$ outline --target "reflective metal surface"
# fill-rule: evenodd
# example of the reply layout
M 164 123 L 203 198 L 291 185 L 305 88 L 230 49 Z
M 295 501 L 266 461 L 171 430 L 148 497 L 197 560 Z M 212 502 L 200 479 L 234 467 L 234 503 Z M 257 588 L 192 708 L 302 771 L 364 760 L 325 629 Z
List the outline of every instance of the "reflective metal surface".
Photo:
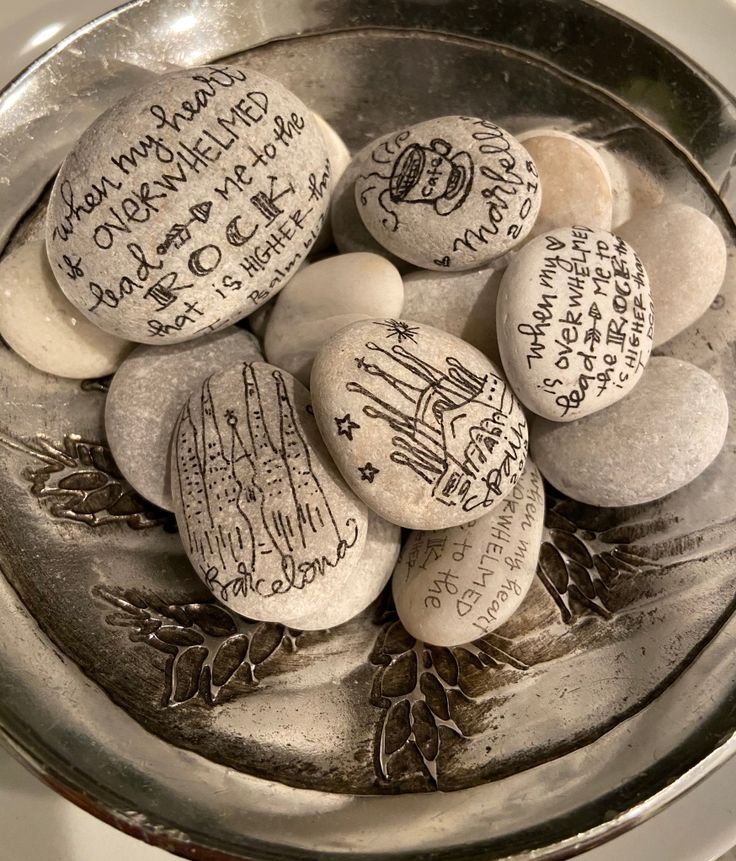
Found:
M 291 857 L 348 851 L 367 856 L 436 851 L 438 857 L 567 857 L 628 827 L 715 767 L 733 748 L 736 665 L 732 657 L 736 454 L 733 429 L 718 462 L 696 483 L 656 504 L 606 513 L 550 497 L 548 559 L 520 613 L 495 635 L 463 648 L 428 650 L 405 635 L 382 603 L 334 632 L 299 634 L 277 626 L 246 623 L 215 606 L 188 566 L 168 521 L 130 494 L 102 445 L 104 388 L 43 377 L 1 348 L 0 486 L 0 602 L 7 630 L 0 642 L 0 723 L 9 742 L 63 793 L 130 832 L 194 858 Z M 33 204 L 81 131 L 99 112 L 152 73 L 249 51 L 238 60 L 280 79 L 337 126 L 352 149 L 397 126 L 445 113 L 485 114 L 516 131 L 550 120 L 633 157 L 663 178 L 668 193 L 715 215 L 731 245 L 729 274 L 721 296 L 701 322 L 666 346 L 666 352 L 692 360 L 720 378 L 734 404 L 734 253 L 732 169 L 736 110 L 728 97 L 664 46 L 593 5 L 577 2 L 314 2 L 203 2 L 197 6 L 161 0 L 128 6 L 94 23 L 20 78 L 0 100 L 1 232 L 13 244 L 39 229 L 43 206 Z

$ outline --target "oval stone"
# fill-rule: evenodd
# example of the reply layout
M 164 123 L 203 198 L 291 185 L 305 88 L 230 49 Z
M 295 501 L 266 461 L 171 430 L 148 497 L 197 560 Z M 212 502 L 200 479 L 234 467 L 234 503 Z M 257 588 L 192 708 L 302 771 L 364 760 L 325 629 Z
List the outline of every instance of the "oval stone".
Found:
M 521 133 L 518 138 L 533 159 L 538 171 L 543 194 L 537 218 L 529 236 L 535 236 L 563 227 L 581 224 L 597 229 L 610 230 L 612 222 L 612 187 L 606 166 L 596 149 L 583 139 L 567 133 L 551 129 L 540 129 Z
M 534 239 L 514 258 L 503 276 L 497 304 L 497 328 L 502 365 L 517 396 L 531 411 L 554 421 L 568 422 L 605 408 L 626 395 L 640 378 L 651 353 L 653 334 L 653 314 L 647 272 L 631 246 L 610 232 L 578 227 L 557 230 Z
M 528 458 L 522 477 L 494 510 L 475 521 L 448 529 L 428 532 L 416 531 L 409 536 L 395 570 L 392 583 L 394 601 L 401 623 L 411 635 L 424 642 L 441 646 L 453 646 L 476 640 L 501 626 L 520 606 L 534 579 L 544 523 L 544 494 L 541 475 Z
M 53 270 L 68 299 L 101 329 L 131 340 L 158 344 L 183 341 L 226 327 L 264 303 L 284 285 L 308 252 L 324 221 L 331 187 L 331 170 L 323 137 L 311 112 L 280 84 L 260 74 L 237 66 L 215 65 L 169 73 L 150 82 L 109 109 L 90 126 L 64 161 L 52 190 L 47 215 L 47 246 Z
M 358 615 L 377 599 L 390 579 L 401 548 L 401 529 L 369 510 L 365 545 L 360 560 L 354 570 L 345 568 L 342 577 L 337 576 L 322 584 L 323 597 L 318 608 L 304 616 L 293 616 L 286 622 L 290 627 L 301 630 L 324 630 L 343 624 Z
M 331 170 L 331 186 L 333 190 L 350 163 L 351 157 L 349 150 L 338 133 L 320 114 L 312 112 L 321 132 L 326 146 Z M 311 249 L 312 254 L 321 252 L 328 248 L 333 242 L 333 238 L 330 218 L 326 217 L 319 234 Z
M 661 204 L 664 198 L 664 191 L 659 178 L 649 168 L 620 152 L 614 152 L 601 148 L 598 152 L 606 167 L 611 181 L 613 206 L 612 213 L 612 225 L 614 229 L 635 215 L 639 210 L 652 208 Z
M 235 327 L 204 337 L 191 344 L 138 345 L 122 364 L 112 380 L 106 401 L 105 414 L 106 436 L 115 461 L 128 482 L 145 498 L 162 508 L 172 511 L 171 472 L 169 454 L 172 433 L 182 407 L 189 396 L 207 377 L 240 361 L 262 361 L 263 357 L 255 336 Z
M 607 507 L 635 505 L 663 497 L 694 480 L 716 458 L 724 443 L 729 416 L 726 398 L 718 382 L 706 372 L 686 362 L 667 357 L 653 357 L 638 384 L 626 398 L 603 411 L 567 424 L 560 424 L 539 419 L 533 422 L 531 432 L 531 452 L 541 472 L 550 483 L 572 498 L 591 505 Z
M 0 261 L 0 333 L 11 349 L 32 366 L 47 373 L 62 377 L 77 379 L 101 377 L 113 373 L 133 347 L 131 343 L 104 332 L 89 322 L 63 294 L 51 270 L 43 240 L 33 240 L 17 248 Z
M 311 381 L 315 416 L 329 451 L 349 485 L 366 504 L 387 520 L 412 529 L 440 529 L 474 520 L 498 504 L 520 476 L 527 455 L 527 425 L 522 409 L 502 375 L 485 356 L 470 345 L 437 329 L 400 318 L 358 322 L 337 333 L 319 352 L 313 365 Z
M 188 399 L 179 417 L 172 440 L 172 495 L 181 538 L 192 565 L 216 598 L 236 612 L 253 619 L 284 623 L 317 613 L 329 603 L 329 592 L 322 591 L 336 577 L 343 583 L 359 566 L 366 539 L 368 517 L 366 508 L 347 487 L 327 455 L 312 415 L 308 391 L 288 373 L 265 363 L 239 363 L 207 379 Z
M 459 270 L 482 266 L 499 257 L 523 240 L 532 229 L 541 201 L 540 185 L 534 161 L 524 147 L 506 131 L 489 120 L 469 117 L 451 116 L 432 119 L 382 137 L 358 160 L 359 171 L 355 184 L 356 201 L 360 216 L 372 236 L 391 252 L 421 268 Z
M 380 256 L 368 253 L 352 253 L 327 258 L 302 268 L 278 295 L 265 332 L 264 349 L 268 362 L 287 370 L 308 387 L 312 363 L 319 348 L 336 332 L 345 326 L 358 320 L 380 316 L 400 317 L 404 302 L 404 290 L 401 275 L 392 264 Z
M 726 243 L 718 227 L 707 215 L 687 205 L 675 203 L 640 212 L 618 228 L 617 233 L 635 248 L 645 267 L 650 279 L 652 297 L 657 315 L 654 339 L 654 346 L 663 344 L 692 324 L 707 311 L 723 283 L 726 271 L 727 253 Z
M 416 270 L 404 275 L 404 306 L 402 315 L 407 318 L 445 331 L 471 344 L 482 352 L 496 364 L 501 364 L 496 331 L 496 307 L 502 272 L 491 267 L 468 272 L 446 273 Z

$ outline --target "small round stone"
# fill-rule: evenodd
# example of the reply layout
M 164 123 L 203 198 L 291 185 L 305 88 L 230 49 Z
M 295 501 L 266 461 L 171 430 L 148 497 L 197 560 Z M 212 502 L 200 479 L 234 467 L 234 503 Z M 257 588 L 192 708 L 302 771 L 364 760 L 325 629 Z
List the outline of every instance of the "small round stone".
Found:
M 0 261 L 0 334 L 14 352 L 35 368 L 57 376 L 76 379 L 93 378 L 113 373 L 134 345 L 102 331 L 91 323 L 69 302 L 60 289 L 50 267 L 43 240 L 33 240 L 17 248 Z
M 497 304 L 497 333 L 504 370 L 517 396 L 534 413 L 556 421 L 569 422 L 602 409 L 624 397 L 640 379 L 651 352 L 654 321 L 647 272 L 633 249 L 617 236 L 605 231 L 576 227 L 557 230 L 536 238 L 517 254 L 503 276 Z
M 186 344 L 170 344 L 162 346 L 138 345 L 122 364 L 112 380 L 106 402 L 105 415 L 106 435 L 113 456 L 122 474 L 142 496 L 162 508 L 169 510 L 173 508 L 169 454 L 172 433 L 180 411 L 189 396 L 210 375 L 241 361 L 262 361 L 262 355 L 254 335 L 237 328 L 230 328 Z
M 413 529 L 440 529 L 474 520 L 498 504 L 520 476 L 526 458 L 527 426 L 523 411 L 500 372 L 477 349 L 442 331 L 405 319 L 381 319 L 356 323 L 339 332 L 325 344 L 315 359 L 311 380 L 315 418 L 332 457 L 351 488 L 367 505 L 388 521 Z
M 658 178 L 648 168 L 622 153 L 615 153 L 602 148 L 598 152 L 606 167 L 611 181 L 613 206 L 612 211 L 612 224 L 613 230 L 632 217 L 640 210 L 659 206 L 664 200 L 664 190 Z
M 400 317 L 404 301 L 404 289 L 400 273 L 385 258 L 369 253 L 351 253 L 324 259 L 301 269 L 280 293 L 268 321 L 264 341 L 264 351 L 269 362 L 287 370 L 308 387 L 312 364 L 317 351 L 332 335 L 350 323 L 379 316 Z
M 355 181 L 359 173 L 363 157 L 367 157 L 372 149 L 372 143 L 356 155 L 340 179 L 336 182 L 330 205 L 330 224 L 335 245 L 341 253 L 368 252 L 382 256 L 390 262 L 402 273 L 412 268 L 408 262 L 392 254 L 375 240 L 364 225 L 358 210 L 355 195 Z
M 544 523 L 544 494 L 541 476 L 532 462 L 527 460 L 523 474 L 501 503 L 491 512 L 470 523 L 438 531 L 412 533 L 406 542 L 395 570 L 392 583 L 394 602 L 403 627 L 418 640 L 440 646 L 453 646 L 473 641 L 499 628 L 520 606 L 534 579 Z
M 329 606 L 332 588 L 345 588 L 359 566 L 366 539 L 368 516 L 365 506 L 348 489 L 329 458 L 314 421 L 308 391 L 289 374 L 266 363 L 239 363 L 209 378 L 188 400 L 180 415 L 172 441 L 172 490 L 176 517 L 184 547 L 194 567 L 216 598 L 247 618 L 290 625 L 298 619 L 314 618 Z
M 401 528 L 384 520 L 369 510 L 365 545 L 360 559 L 354 571 L 344 578 L 335 578 L 323 585 L 323 597 L 319 609 L 304 616 L 295 616 L 289 623 L 291 627 L 301 630 L 324 630 L 343 624 L 358 615 L 377 599 L 390 579 L 401 548 Z
M 417 270 L 404 275 L 404 307 L 402 316 L 447 332 L 469 343 L 481 351 L 495 364 L 500 365 L 500 357 L 496 332 L 496 303 L 503 271 L 492 268 L 485 268 L 468 272 L 447 273 Z
M 538 171 L 543 193 L 538 215 L 529 236 L 535 236 L 560 228 L 580 224 L 593 228 L 610 231 L 612 222 L 612 187 L 606 166 L 596 149 L 586 141 L 570 134 L 551 129 L 542 129 L 525 132 L 517 137 L 533 159 Z
M 330 164 L 331 176 L 331 185 L 333 190 L 350 163 L 351 157 L 349 150 L 342 139 L 336 131 L 320 114 L 313 112 L 314 118 L 318 125 L 324 139 Z M 310 253 L 315 254 L 325 250 L 333 243 L 333 238 L 330 219 L 326 213 L 324 223 Z
M 727 251 L 724 239 L 716 224 L 706 215 L 690 206 L 675 203 L 640 212 L 618 228 L 617 233 L 635 248 L 645 267 L 650 279 L 652 298 L 656 312 L 656 324 L 654 334 L 654 345 L 659 346 L 684 330 L 705 313 L 718 293 L 725 276 L 727 260 Z
M 359 214 L 368 230 L 379 243 L 398 256 L 422 268 L 460 270 L 482 266 L 501 256 L 524 239 L 532 228 L 542 199 L 535 163 L 524 147 L 506 131 L 486 119 L 450 116 L 429 120 L 380 138 L 359 160 L 355 191 Z
M 728 424 L 728 406 L 723 390 L 714 378 L 694 365 L 668 357 L 653 357 L 638 384 L 626 398 L 603 411 L 567 424 L 560 424 L 539 419 L 533 422 L 531 432 L 531 452 L 541 472 L 550 483 L 572 498 L 591 505 L 609 507 L 634 505 L 660 498 L 691 482 L 711 464 L 723 446 Z
M 278 82 L 238 66 L 213 65 L 167 73 L 137 90 L 104 113 L 87 129 L 63 163 L 52 191 L 47 214 L 47 248 L 55 276 L 70 301 L 101 329 L 130 340 L 159 344 L 183 341 L 226 327 L 264 303 L 282 287 L 307 254 L 325 218 L 331 187 L 331 169 L 324 140 L 312 112 Z

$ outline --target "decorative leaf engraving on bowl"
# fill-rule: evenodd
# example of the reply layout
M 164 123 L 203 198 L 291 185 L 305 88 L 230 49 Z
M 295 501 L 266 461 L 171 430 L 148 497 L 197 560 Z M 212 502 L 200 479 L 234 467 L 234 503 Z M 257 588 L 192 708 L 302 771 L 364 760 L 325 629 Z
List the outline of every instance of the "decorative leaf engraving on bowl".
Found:
M 237 679 L 248 688 L 254 689 L 261 682 L 257 672 L 267 660 L 279 650 L 296 651 L 299 634 L 279 624 L 247 621 L 215 603 L 168 603 L 156 595 L 143 593 L 137 590 L 112 590 L 100 585 L 92 593 L 116 609 L 104 619 L 110 625 L 128 629 L 128 637 L 132 643 L 143 643 L 169 656 L 166 667 L 166 683 L 162 701 L 165 706 L 177 706 L 199 697 L 209 705 L 216 705 L 223 701 Z

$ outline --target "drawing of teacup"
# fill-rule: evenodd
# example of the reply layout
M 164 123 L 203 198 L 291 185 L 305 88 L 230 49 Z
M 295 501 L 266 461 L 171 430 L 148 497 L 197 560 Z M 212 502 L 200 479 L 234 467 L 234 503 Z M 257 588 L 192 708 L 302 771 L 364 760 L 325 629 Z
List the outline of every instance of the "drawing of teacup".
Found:
M 436 137 L 426 146 L 412 143 L 402 151 L 394 165 L 389 184 L 390 198 L 395 203 L 422 203 L 431 204 L 439 215 L 448 215 L 462 204 L 470 192 L 473 176 L 473 164 L 469 154 L 461 150 L 451 157 L 452 145 L 444 140 Z

